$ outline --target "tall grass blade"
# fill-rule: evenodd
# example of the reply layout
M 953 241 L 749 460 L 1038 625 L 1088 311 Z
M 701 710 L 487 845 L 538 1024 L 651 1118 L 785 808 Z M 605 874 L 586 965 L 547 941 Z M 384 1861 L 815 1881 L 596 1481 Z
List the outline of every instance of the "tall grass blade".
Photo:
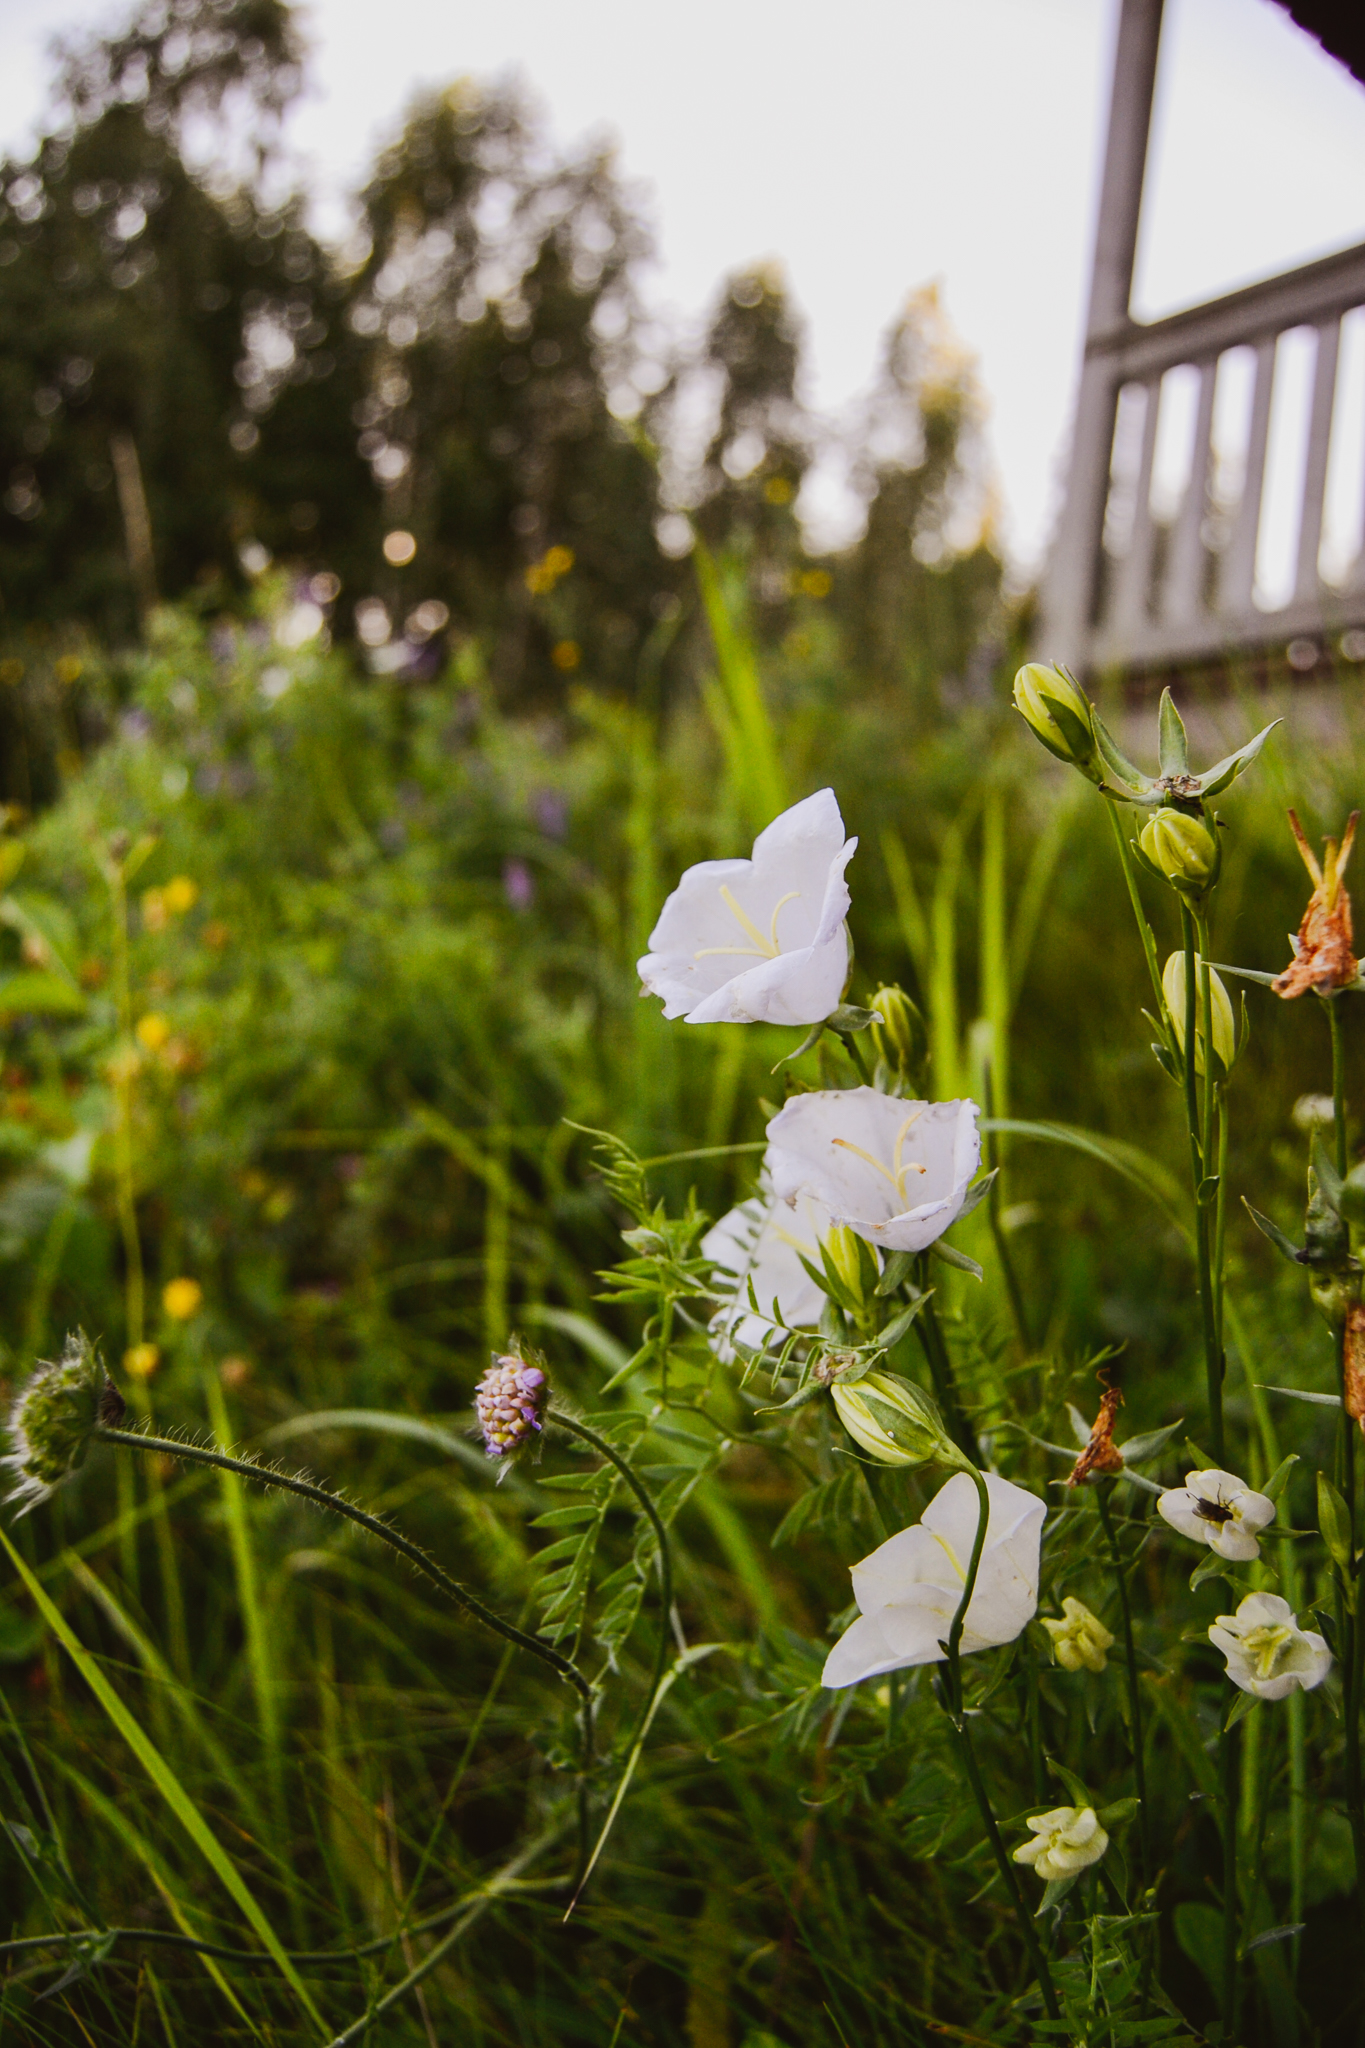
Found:
M 717 563 L 700 538 L 694 548 L 695 573 L 716 652 L 719 674 L 727 708 L 739 743 L 741 780 L 738 791 L 755 834 L 787 807 L 789 799 L 774 725 L 764 697 L 752 644 L 733 614 Z

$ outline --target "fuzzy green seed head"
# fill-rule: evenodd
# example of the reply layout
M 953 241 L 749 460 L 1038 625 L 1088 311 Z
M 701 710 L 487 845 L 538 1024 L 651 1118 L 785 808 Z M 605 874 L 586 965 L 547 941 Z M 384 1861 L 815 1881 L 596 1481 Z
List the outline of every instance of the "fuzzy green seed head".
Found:
M 80 1331 L 70 1334 L 59 1362 L 40 1362 L 12 1402 L 8 1425 L 11 1449 L 0 1462 L 17 1476 L 6 1502 L 22 1501 L 21 1515 L 48 1498 L 82 1464 L 97 1425 L 116 1425 L 123 1418 L 124 1404 L 87 1337 Z

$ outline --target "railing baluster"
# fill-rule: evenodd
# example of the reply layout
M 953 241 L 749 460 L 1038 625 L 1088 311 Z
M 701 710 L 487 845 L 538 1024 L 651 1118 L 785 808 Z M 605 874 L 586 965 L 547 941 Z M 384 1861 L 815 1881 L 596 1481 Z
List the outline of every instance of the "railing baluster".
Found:
M 1301 602 L 1313 599 L 1319 593 L 1320 581 L 1318 563 L 1339 348 L 1340 316 L 1317 326 L 1317 348 L 1305 470 L 1294 597 Z
M 1151 513 L 1150 496 L 1161 388 L 1160 379 L 1145 384 L 1145 408 L 1129 545 L 1119 565 L 1111 611 L 1112 630 L 1129 637 L 1145 616 L 1149 591 L 1154 528 Z
M 1205 554 L 1201 533 L 1205 518 L 1213 407 L 1217 365 L 1215 360 L 1199 364 L 1200 383 L 1188 480 L 1172 535 L 1170 558 L 1165 583 L 1164 603 L 1158 604 L 1163 616 L 1175 622 L 1193 619 L 1202 608 Z
M 1271 335 L 1258 341 L 1242 491 L 1219 582 L 1219 611 L 1230 618 L 1244 617 L 1252 613 L 1252 593 L 1264 482 L 1277 336 Z

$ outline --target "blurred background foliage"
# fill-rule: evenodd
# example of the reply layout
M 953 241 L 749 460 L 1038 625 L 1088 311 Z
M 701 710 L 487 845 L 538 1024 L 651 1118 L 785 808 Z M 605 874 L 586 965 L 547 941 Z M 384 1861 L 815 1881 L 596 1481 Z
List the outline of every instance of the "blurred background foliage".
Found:
M 325 250 L 273 177 L 278 119 L 301 84 L 299 36 L 280 0 L 191 0 L 64 59 L 60 116 L 32 162 L 0 170 L 0 775 L 7 806 L 0 848 L 0 1361 L 11 1384 L 77 1324 L 98 1338 L 136 1407 L 162 1425 L 281 1442 L 386 1511 L 510 1613 L 529 1612 L 563 1447 L 494 1493 L 477 1454 L 359 1430 L 347 1410 L 466 1427 L 474 1380 L 513 1327 L 547 1348 L 558 1386 L 591 1407 L 639 1341 L 631 1314 L 596 1300 L 623 1222 L 575 1125 L 612 1129 L 652 1159 L 655 1193 L 719 1213 L 752 1186 L 754 1152 L 667 1163 L 675 1151 L 757 1145 L 788 1034 L 664 1024 L 633 973 L 665 893 L 688 862 L 739 852 L 782 805 L 829 783 L 862 845 L 852 869 L 858 1001 L 889 976 L 914 992 L 929 1028 L 933 1087 L 1142 1147 L 1157 1191 L 1185 1167 L 1179 1102 L 1145 1046 L 1145 977 L 1106 821 L 1020 731 L 1006 695 L 1028 608 L 1005 600 L 983 479 L 980 395 L 930 293 L 910 300 L 849 443 L 866 531 L 837 555 L 808 553 L 796 508 L 826 425 L 802 404 L 800 324 L 771 270 L 728 279 L 700 344 L 678 347 L 640 309 L 647 235 L 609 156 L 557 152 L 518 93 L 465 83 L 417 105 L 366 183 L 347 249 Z M 813 1419 L 797 1465 L 691 1343 L 691 1376 L 735 1444 L 718 1463 L 684 1417 L 650 1423 L 658 1473 L 686 1478 L 674 1528 L 686 1636 L 747 1646 L 670 1693 L 595 1886 L 565 1929 L 562 1894 L 474 1895 L 529 1831 L 564 1829 L 562 1702 L 531 1672 L 307 1510 L 171 1467 L 135 1471 L 101 1457 L 17 1539 L 298 1949 L 355 1947 L 468 1893 L 479 1930 L 374 2036 L 386 2041 L 677 2042 L 700 2048 L 1021 2037 L 1009 2009 L 1018 1953 L 947 1774 L 933 1716 L 870 1697 L 831 1718 L 814 1682 L 851 1561 L 918 1509 L 917 1483 L 881 1474 L 779 1532 L 810 1477 L 834 1477 L 827 1425 Z M 985 1208 L 962 1234 L 988 1275 L 941 1284 L 947 1328 L 981 1418 L 1065 1438 L 1064 1399 L 1091 1411 L 1095 1358 L 1113 1348 L 1134 1431 L 1182 1416 L 1199 1379 L 1191 1268 L 1167 1211 L 1096 1158 L 1013 1137 L 995 1221 L 1020 1276 L 1028 1342 L 1013 1330 Z M 0 1605 L 2 1887 L 13 1934 L 128 1923 L 241 1944 L 240 1926 L 24 1600 Z M 1283 681 L 1288 724 L 1229 799 L 1218 957 L 1278 969 L 1305 892 L 1283 807 L 1334 830 L 1359 786 L 1365 742 L 1351 698 Z M 258 1971 L 122 1946 L 109 1962 L 13 1961 L 0 2009 L 25 2041 L 304 2038 L 287 1992 Z M 1292 1105 L 1327 1082 L 1326 1029 L 1256 991 L 1251 1044 L 1234 1082 L 1233 1182 L 1292 1231 L 1306 1153 Z M 1257 2041 L 1331 2040 L 1350 1868 L 1327 1798 L 1317 1801 L 1301 2020 L 1273 1946 L 1257 1964 Z M 1246 1382 L 1320 1382 L 1328 1345 L 1262 1239 L 1234 1225 L 1233 1262 L 1248 1299 L 1228 1413 L 1261 1428 Z M 1163 1969 L 1198 2024 L 1215 2014 L 1191 1810 L 1167 1774 Z M 406 1927 L 379 1956 L 309 1977 L 337 2026 L 422 1953 Z M 1235 675 L 1187 710 L 1197 751 L 1220 754 L 1270 715 Z M 1201 1753 L 1215 1722 L 1172 1682 L 1163 1755 Z M 1117 1711 L 1091 1693 L 1058 1707 L 1103 1758 Z M 1283 1906 L 1284 1841 L 1263 1842 L 1264 1927 Z M 805 1084 L 853 1079 L 842 1053 L 821 1049 L 800 1067 Z M 603 1568 L 629 1558 L 634 1525 L 612 1510 Z M 620 1651 L 625 1697 L 638 1696 L 646 1649 Z

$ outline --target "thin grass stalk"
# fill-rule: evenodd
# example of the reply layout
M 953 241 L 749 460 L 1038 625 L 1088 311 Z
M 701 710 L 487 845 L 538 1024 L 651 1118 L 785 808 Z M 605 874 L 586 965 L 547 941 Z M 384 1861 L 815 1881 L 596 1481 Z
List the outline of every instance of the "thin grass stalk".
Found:
M 1046 1959 L 1018 1880 L 1018 1873 L 1006 1849 L 972 1745 L 964 1708 L 960 1649 L 967 1611 L 974 1591 L 987 1534 L 990 1510 L 989 1495 L 985 1480 L 974 1464 L 967 1467 L 978 1497 L 978 1526 L 961 1596 L 944 1647 L 947 1669 L 945 1708 L 956 1735 L 968 1780 L 1015 1914 L 1049 2019 L 1059 2020 L 1060 2010 Z
M 219 1483 L 245 1637 L 253 1697 L 264 1749 L 271 1804 L 277 1828 L 283 1833 L 287 1825 L 283 1749 L 279 1711 L 279 1698 L 269 1629 L 261 1596 L 242 1479 L 235 1472 L 219 1469 Z M 231 1435 L 223 1390 L 217 1374 L 208 1369 L 203 1377 L 210 1424 L 219 1441 L 228 1441 Z
M 1139 1800 L 1139 1835 L 1141 1848 L 1143 1889 L 1150 1885 L 1154 1864 L 1145 1771 L 1145 1751 L 1140 1689 L 1126 1573 L 1113 1523 L 1109 1497 L 1110 1482 L 1100 1478 L 1095 1483 L 1096 1504 L 1111 1559 L 1119 1602 L 1130 1717 L 1135 1789 Z
M 1190 1149 L 1199 1292 L 1209 1414 L 1210 1449 L 1219 1467 L 1226 1464 L 1222 1390 L 1222 1359 L 1217 1337 L 1208 1208 L 1200 1198 L 1205 1171 L 1197 1077 L 1197 1011 L 1196 936 L 1192 915 L 1182 901 L 1181 914 L 1185 961 L 1185 1041 L 1182 1065 Z M 1212 1050 L 1206 1046 L 1206 1070 L 1211 1062 Z
M 1220 1738 L 1220 1753 L 1223 1812 L 1222 1872 L 1223 1888 L 1221 1976 L 1225 2039 L 1236 2040 L 1239 1983 L 1238 1962 L 1238 1932 L 1237 1859 L 1240 1779 L 1238 1766 L 1239 1728 L 1223 1728 Z
M 1024 1297 L 1001 1221 L 1002 1183 L 1001 1157 L 1003 1146 L 997 1132 L 987 1129 L 986 1162 L 988 1169 L 994 1168 L 997 1174 L 986 1200 L 987 1216 L 993 1244 L 1000 1267 L 1019 1343 L 1025 1352 L 1031 1349 L 1032 1341 Z M 998 1113 L 994 1101 L 994 1069 L 988 1059 L 983 1070 L 983 1091 L 987 1125 L 992 1124 Z
M 1148 967 L 1159 1016 L 1164 1014 L 1165 1004 L 1155 939 L 1143 908 L 1130 846 L 1123 829 L 1116 805 L 1105 798 L 1104 807 L 1109 814 L 1130 901 L 1138 927 L 1140 939 Z
M 962 1411 L 950 1355 L 931 1300 L 925 1302 L 914 1325 L 928 1365 L 935 1394 L 951 1439 L 969 1460 L 973 1460 L 978 1452 L 974 1437 Z M 922 1263 L 919 1278 L 921 1289 L 925 1287 L 926 1274 Z
M 1339 1390 L 1341 1395 L 1338 1464 L 1339 1486 L 1348 1511 L 1350 1562 L 1349 1573 L 1338 1566 L 1337 1616 L 1342 1655 L 1347 1804 L 1353 1839 L 1358 1913 L 1365 1938 L 1365 1779 L 1362 1772 L 1361 1743 L 1362 1666 L 1365 1661 L 1365 1629 L 1358 1608 L 1356 1441 L 1356 1422 L 1348 1411 L 1346 1373 L 1347 1330 L 1344 1321 L 1335 1328 Z M 1326 998 L 1331 1041 L 1334 1125 L 1334 1157 L 1338 1176 L 1345 1176 L 1348 1159 L 1345 1088 L 1345 1038 L 1340 996 Z

